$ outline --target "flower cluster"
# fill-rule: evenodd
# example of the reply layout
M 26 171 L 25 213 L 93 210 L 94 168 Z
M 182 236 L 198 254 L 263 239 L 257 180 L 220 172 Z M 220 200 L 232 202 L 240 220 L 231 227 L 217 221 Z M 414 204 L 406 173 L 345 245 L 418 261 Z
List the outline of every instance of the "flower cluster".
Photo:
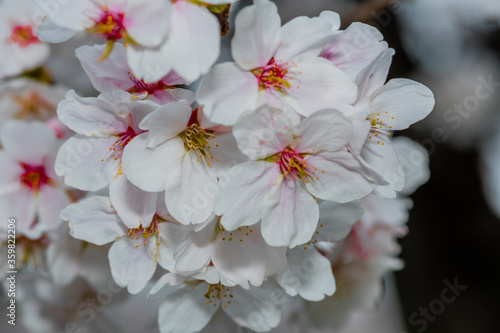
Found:
M 338 14 L 326 10 L 318 17 L 297 17 L 282 26 L 276 5 L 269 0 L 257 0 L 237 13 L 231 45 L 233 61 L 214 65 L 219 56 L 221 37 L 227 30 L 227 18 L 232 0 L 74 0 L 58 5 L 57 10 L 48 11 L 40 24 L 8 26 L 8 44 L 31 54 L 42 54 L 30 47 L 50 48 L 48 43 L 62 43 L 82 31 L 105 41 L 98 45 L 77 47 L 76 55 L 99 97 L 81 97 L 77 92 L 23 78 L 12 80 L 0 87 L 1 110 L 0 199 L 2 219 L 18 219 L 18 244 L 26 244 L 28 259 L 46 258 L 32 265 L 38 270 L 47 267 L 54 284 L 66 285 L 79 278 L 91 289 L 102 285 L 108 276 L 131 295 L 145 293 L 159 300 L 158 323 L 161 332 L 198 332 L 223 313 L 236 324 L 262 333 L 279 326 L 283 301 L 289 297 L 302 307 L 301 315 L 319 325 L 340 325 L 353 310 L 375 305 L 381 296 L 381 282 L 387 272 L 402 268 L 395 239 L 404 235 L 411 202 L 406 196 L 428 179 L 427 154 L 413 141 L 392 135 L 426 117 L 434 108 L 433 92 L 417 82 L 405 79 L 386 80 L 394 53 L 377 30 L 359 22 L 342 31 Z M 0 71 L 0 75 L 16 75 L 30 68 L 19 57 L 17 73 Z M 202 77 L 196 93 L 188 85 Z M 330 314 L 316 320 L 325 310 Z M 108 253 L 102 265 L 102 252 Z

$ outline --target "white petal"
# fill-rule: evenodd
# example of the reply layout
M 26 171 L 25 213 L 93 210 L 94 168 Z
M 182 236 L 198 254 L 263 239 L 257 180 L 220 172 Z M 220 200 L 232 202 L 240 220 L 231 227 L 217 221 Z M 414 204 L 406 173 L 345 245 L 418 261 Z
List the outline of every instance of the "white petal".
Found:
M 184 155 L 181 167 L 181 174 L 172 173 L 167 176 L 165 199 L 166 205 L 173 217 L 183 224 L 187 224 L 191 223 L 196 224 L 203 223 L 212 215 L 215 195 L 218 189 L 218 181 L 216 176 L 208 164 L 207 160 L 212 161 L 209 157 L 201 157 L 191 150 Z
M 122 287 L 127 287 L 129 294 L 136 294 L 143 290 L 153 275 L 156 269 L 156 264 L 154 252 L 156 244 L 153 238 L 144 246 L 136 247 L 135 243 L 126 238 L 122 238 L 114 242 L 109 251 L 108 256 L 110 262 L 111 272 L 114 279 L 117 284 Z
M 319 216 L 319 210 L 318 205 L 314 197 L 309 194 L 301 184 L 297 184 L 296 180 L 285 180 L 282 185 L 278 205 L 273 208 L 268 215 L 264 216 L 262 220 L 262 234 L 267 243 L 272 246 L 288 246 L 291 248 L 307 242 L 312 238 L 318 222 Z
M 40 202 L 38 215 L 39 219 L 38 223 L 48 230 L 52 230 L 58 227 L 62 221 L 59 215 L 63 208 L 70 204 L 70 200 L 68 196 L 63 189 L 59 188 L 55 188 L 51 186 L 45 186 L 41 188 L 40 195 Z
M 75 135 L 65 142 L 60 149 L 56 159 L 56 164 L 55 168 L 57 175 L 63 176 L 67 185 L 80 189 L 90 191 L 96 191 L 108 185 L 119 170 L 120 160 L 113 156 L 114 152 L 110 150 L 117 139 L 116 137 L 88 137 L 80 135 Z
M 356 101 L 357 95 L 357 89 L 356 84 L 352 81 L 339 69 L 325 59 L 318 58 L 314 63 L 298 63 L 298 67 L 294 67 L 289 70 L 290 80 L 290 88 L 286 90 L 285 98 L 287 103 L 297 112 L 302 115 L 308 116 L 321 109 L 336 109 L 347 115 L 351 112 L 351 105 Z
M 241 226 L 252 225 L 256 223 L 279 202 L 279 193 L 281 185 L 281 173 L 277 164 L 265 162 L 249 162 L 243 163 L 232 168 L 228 171 L 230 178 L 227 183 L 221 184 L 221 188 L 216 198 L 215 205 L 215 214 L 222 215 L 221 223 L 227 230 L 234 230 Z
M 383 52 L 371 63 L 360 72 L 356 78 L 356 82 L 359 88 L 358 94 L 360 99 L 365 98 L 371 98 L 374 92 L 378 89 L 382 87 L 386 81 L 389 70 L 392 63 L 392 59 L 395 53 L 394 49 L 388 49 Z
M 360 201 L 355 201 L 348 203 L 341 204 L 329 201 L 325 201 L 319 204 L 320 214 L 320 222 L 318 226 L 316 235 L 313 238 L 318 241 L 337 242 L 345 238 L 351 231 L 353 225 L 360 220 L 363 214 L 363 210 L 360 205 Z
M 181 164 L 182 159 L 185 153 L 184 144 L 181 138 L 174 138 L 169 140 L 155 148 L 147 148 L 147 140 L 148 132 L 137 136 L 128 144 L 124 150 L 122 161 L 123 170 L 128 179 L 136 186 L 145 191 L 157 192 L 165 190 L 167 178 L 173 174 L 180 172 Z
M 178 240 L 179 243 L 175 251 L 174 258 L 176 262 L 175 269 L 181 272 L 192 272 L 197 271 L 208 265 L 213 251 L 214 227 L 218 227 L 218 224 L 210 223 L 203 229 L 197 232 L 192 229 L 182 240 Z
M 292 140 L 291 123 L 284 113 L 279 110 L 264 106 L 255 111 L 247 111 L 239 118 L 233 129 L 233 134 L 236 138 L 239 149 L 251 159 L 256 160 L 266 158 L 284 150 Z
M 298 295 L 307 300 L 312 301 L 321 301 L 327 296 L 332 296 L 336 289 L 336 286 L 330 261 L 318 252 L 313 245 L 303 246 L 288 251 L 288 269 L 278 275 L 277 280 L 287 293 L 293 296 Z
M 259 89 L 258 80 L 251 72 L 244 71 L 233 63 L 225 63 L 215 66 L 202 80 L 197 95 L 197 99 L 200 105 L 204 106 L 204 114 L 213 122 L 229 126 L 234 124 L 238 118 L 244 111 L 254 109 L 257 103 L 258 89 Z
M 115 107 L 101 99 L 95 98 L 81 98 L 71 89 L 66 95 L 66 99 L 59 103 L 57 111 L 59 119 L 67 126 L 74 131 L 82 135 L 102 137 L 125 132 L 128 127 L 127 121 L 120 115 Z
M 41 166 L 45 158 L 54 147 L 56 141 L 56 137 L 53 131 L 41 122 L 26 122 L 15 120 L 10 120 L 3 125 L 0 136 L 0 141 L 7 154 L 11 156 L 15 160 L 33 166 Z
M 361 173 L 361 165 L 353 157 L 350 153 L 343 151 L 335 153 L 323 153 L 317 156 L 309 155 L 305 162 L 312 167 L 317 169 L 316 174 L 319 179 L 313 179 L 305 185 L 309 192 L 318 198 L 343 203 L 359 199 L 370 193 L 374 187 Z
M 243 8 L 238 14 L 235 20 L 235 33 L 231 43 L 232 51 L 232 55 L 235 60 L 243 69 L 250 70 L 267 65 L 270 60 L 274 55 L 279 44 L 281 36 L 281 21 L 277 11 L 277 7 L 273 2 L 265 0 L 256 0 L 253 5 Z
M 78 1 L 67 1 L 63 3 L 53 3 L 55 7 L 49 6 L 46 7 L 48 17 L 55 23 L 64 27 L 76 30 L 83 30 L 88 27 L 90 22 L 92 22 L 89 14 L 94 12 L 100 7 L 94 0 L 80 0 Z
M 407 137 L 400 136 L 393 139 L 392 144 L 395 151 L 399 159 L 405 175 L 405 184 L 403 192 L 406 195 L 412 194 L 419 187 L 427 182 L 430 178 L 429 161 L 429 153 L 424 147 Z
M 330 24 L 323 19 L 317 17 L 311 18 L 303 16 L 299 16 L 286 23 L 281 30 L 281 41 L 274 58 L 277 60 L 281 59 L 285 61 L 304 59 L 310 59 L 318 56 L 324 44 L 330 36 L 332 28 Z
M 0 151 L 0 170 L 2 170 L 0 173 L 0 196 L 10 192 L 18 189 L 20 184 L 19 183 L 19 176 L 24 173 L 24 169 L 16 162 L 4 151 Z
M 41 235 L 42 229 L 36 227 L 36 201 L 34 195 L 27 189 L 18 189 L 17 191 L 11 192 L 0 196 L 0 217 L 5 221 L 14 218 L 16 221 L 17 232 L 26 236 L 32 239 L 38 239 Z M 2 229 L 7 226 L 6 221 Z
M 123 174 L 113 179 L 109 188 L 109 193 L 111 202 L 118 215 L 126 226 L 131 229 L 141 226 L 148 228 L 156 211 L 157 197 L 156 193 L 142 191 L 131 183 Z
M 145 117 L 139 125 L 141 129 L 150 131 L 147 141 L 148 148 L 153 148 L 170 139 L 176 136 L 186 129 L 192 112 L 191 107 L 187 101 L 178 101 L 161 106 L 152 113 Z
M 392 130 L 400 130 L 408 128 L 411 125 L 425 118 L 433 110 L 435 103 L 434 96 L 431 90 L 419 83 L 408 79 L 392 79 L 386 85 L 376 92 L 372 98 L 371 109 L 374 112 L 388 111 L 387 117 L 381 118 L 388 127 L 389 125 Z
M 80 239 L 98 245 L 102 245 L 114 241 L 117 237 L 121 237 L 125 235 L 125 227 L 112 207 L 108 197 L 103 197 L 95 196 L 83 200 L 75 204 L 68 205 L 61 213 L 60 216 L 64 221 L 69 221 L 69 225 L 71 230 L 70 234 L 75 238 Z
M 304 153 L 318 153 L 323 150 L 328 151 L 339 151 L 348 143 L 352 133 L 352 126 L 348 119 L 342 116 L 339 111 L 331 110 L 323 110 L 313 114 L 302 121 L 295 129 L 294 134 L 298 137 L 299 143 L 294 149 L 299 152 Z
M 197 332 L 205 327 L 219 307 L 211 304 L 206 305 L 208 299 L 204 296 L 207 292 L 209 284 L 201 283 L 195 287 L 193 286 L 188 286 L 168 296 L 166 300 L 160 305 L 158 322 L 161 333 L 188 333 Z
M 64 27 L 57 24 L 48 18 L 45 18 L 43 23 L 37 27 L 37 36 L 39 40 L 45 43 L 61 43 L 66 41 L 72 38 L 75 34 L 76 30 Z
M 126 12 L 127 12 L 126 27 L 127 32 L 134 41 L 141 45 L 148 47 L 156 47 L 163 41 L 167 34 L 169 27 L 171 16 L 171 4 L 169 1 L 157 0 L 141 0 L 139 1 L 128 1 Z

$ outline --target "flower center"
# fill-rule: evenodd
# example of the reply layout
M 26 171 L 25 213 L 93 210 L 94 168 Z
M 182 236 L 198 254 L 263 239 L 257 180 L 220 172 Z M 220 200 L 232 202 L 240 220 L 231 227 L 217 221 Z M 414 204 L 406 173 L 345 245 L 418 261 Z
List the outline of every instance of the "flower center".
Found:
M 289 147 L 286 147 L 279 155 L 279 159 L 277 162 L 283 175 L 288 179 L 293 180 L 300 180 L 308 184 L 310 178 L 313 177 L 314 172 L 310 168 L 306 163 L 305 154 L 299 154 Z
M 258 79 L 259 83 L 259 89 L 264 90 L 272 88 L 284 94 L 286 88 L 290 88 L 290 84 L 289 82 L 290 78 L 287 74 L 288 72 L 287 63 L 284 65 L 276 63 L 274 57 L 273 57 L 266 66 L 255 69 L 251 71 Z
M 231 303 L 231 299 L 235 296 L 233 296 L 231 288 L 223 285 L 219 282 L 218 284 L 209 284 L 207 293 L 203 296 L 207 299 L 204 305 L 208 306 L 213 305 L 213 307 L 217 307 L 221 301 L 225 309 Z
M 376 138 L 381 134 L 385 134 L 389 136 L 393 135 L 389 132 L 392 130 L 392 126 L 389 125 L 385 122 L 388 120 L 392 120 L 395 118 L 390 115 L 388 111 L 380 113 L 373 113 L 365 119 L 370 121 L 371 128 L 367 140 L 373 143 L 383 145 L 385 144 Z
M 33 34 L 33 27 L 29 25 L 23 25 L 25 26 L 18 25 L 20 26 L 14 26 L 10 35 L 7 39 L 8 43 L 17 44 L 22 48 L 25 48 L 32 44 L 36 44 L 41 43 L 39 39 Z
M 155 83 L 146 83 L 143 79 L 139 80 L 129 72 L 129 76 L 130 80 L 136 85 L 134 87 L 128 90 L 129 93 L 134 94 L 140 94 L 145 92 L 149 94 L 153 94 L 158 91 L 162 91 L 168 89 L 173 89 L 177 87 L 173 86 L 166 85 L 163 81 L 159 81 Z
M 36 193 L 40 192 L 42 185 L 54 186 L 54 181 L 48 177 L 43 166 L 31 166 L 24 163 L 20 163 L 20 166 L 24 169 L 24 173 L 20 174 L 20 181 L 22 186 L 29 189 L 32 193 Z
M 108 154 L 112 154 L 112 157 L 116 160 L 122 157 L 124 147 L 138 134 L 129 126 L 126 131 L 117 135 L 117 139 L 112 145 L 109 149 L 109 153 L 105 155 L 108 156 Z M 100 160 L 104 162 L 104 158 Z
M 210 153 L 211 146 L 209 144 L 209 140 L 216 138 L 212 131 L 206 130 L 199 125 L 197 119 L 198 111 L 197 107 L 193 112 L 188 124 L 188 128 L 180 134 L 180 137 L 184 139 L 185 151 L 194 150 L 198 157 L 197 162 L 201 159 L 208 165 L 210 165 L 209 160 L 214 158 Z
M 102 7 L 102 12 L 100 17 L 98 20 L 94 20 L 95 24 L 90 29 L 89 27 L 88 32 L 101 36 L 105 38 L 109 41 L 115 41 L 126 37 L 126 30 L 123 22 L 124 20 L 125 13 L 121 12 L 111 12 L 108 8 Z
M 48 113 L 53 110 L 54 110 L 55 106 L 49 101 L 43 97 L 36 91 L 32 91 L 22 96 L 14 96 L 13 98 L 17 105 L 19 106 L 17 111 L 14 116 L 15 118 L 22 119 L 32 118 L 39 119 L 43 117 L 44 113 Z
M 146 246 L 151 238 L 155 238 L 156 245 L 159 245 L 159 238 L 157 241 L 156 239 L 160 232 L 158 228 L 159 221 L 159 217 L 155 214 L 149 227 L 143 228 L 142 224 L 138 227 L 134 229 L 130 229 L 126 237 L 132 240 L 136 240 L 138 244 L 136 244 L 136 248 L 140 247 L 140 245 Z M 137 240 L 141 239 L 138 243 L 137 241 Z

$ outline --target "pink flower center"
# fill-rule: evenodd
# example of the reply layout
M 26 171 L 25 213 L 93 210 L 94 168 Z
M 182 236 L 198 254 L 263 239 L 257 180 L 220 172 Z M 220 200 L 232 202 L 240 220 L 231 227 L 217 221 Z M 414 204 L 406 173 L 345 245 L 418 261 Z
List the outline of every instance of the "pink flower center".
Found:
M 42 185 L 46 185 L 53 186 L 55 182 L 50 178 L 46 174 L 44 166 L 31 166 L 24 163 L 20 163 L 20 166 L 24 169 L 24 173 L 20 174 L 20 181 L 22 186 L 29 189 L 32 193 L 36 193 L 40 192 Z
M 14 26 L 10 35 L 7 39 L 8 42 L 14 44 L 18 44 L 21 48 L 25 48 L 32 44 L 37 44 L 41 43 L 39 39 L 33 34 L 33 27 L 29 25 L 23 25 L 25 26 L 18 25 L 20 26 Z
M 277 64 L 275 61 L 274 56 L 266 66 L 255 69 L 251 71 L 258 79 L 259 83 L 259 88 L 262 90 L 273 88 L 283 93 L 285 88 L 290 88 L 290 82 L 289 84 L 290 77 L 287 75 L 288 71 L 288 63 L 282 64 Z
M 312 169 L 311 167 L 307 165 L 304 154 L 297 153 L 289 147 L 286 147 L 280 154 L 280 156 L 277 162 L 283 175 L 288 179 L 293 180 L 300 180 L 306 183 L 309 183 L 309 179 L 313 177 L 316 171 L 316 168 Z
M 94 26 L 87 30 L 90 32 L 101 36 L 110 41 L 115 41 L 125 37 L 126 35 L 126 31 L 124 23 L 125 12 L 111 12 L 108 8 L 102 7 L 102 12 L 100 18 L 93 21 L 95 22 Z
M 154 83 L 147 83 L 143 81 L 145 80 L 139 80 L 134 76 L 129 73 L 129 77 L 130 79 L 135 85 L 135 86 L 127 91 L 132 94 L 140 93 L 144 93 L 153 94 L 158 91 L 163 91 L 163 90 L 176 88 L 177 87 L 167 85 L 163 81 L 159 81 Z
M 123 151 L 125 147 L 133 138 L 139 134 L 135 132 L 131 126 L 129 126 L 126 131 L 117 135 L 117 139 L 112 145 L 109 149 L 111 154 L 114 159 L 115 160 L 116 160 L 122 157 Z M 102 162 L 105 159 L 101 159 Z

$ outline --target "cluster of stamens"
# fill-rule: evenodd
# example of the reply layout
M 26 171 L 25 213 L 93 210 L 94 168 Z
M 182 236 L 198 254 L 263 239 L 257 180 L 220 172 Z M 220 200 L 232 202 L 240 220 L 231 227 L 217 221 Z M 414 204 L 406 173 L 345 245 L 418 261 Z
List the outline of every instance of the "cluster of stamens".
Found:
M 237 230 L 230 232 L 231 231 L 226 231 L 222 225 L 220 225 L 221 233 L 221 240 L 224 241 L 232 242 L 234 240 L 238 240 L 242 243 L 244 240 L 245 236 L 249 236 L 253 231 L 252 227 L 250 226 L 239 227 Z
M 17 26 L 14 26 L 11 33 L 7 39 L 8 43 L 20 45 L 18 46 L 22 48 L 25 48 L 32 44 L 36 44 L 41 43 L 39 39 L 33 34 L 33 27 L 30 25 L 21 25 Z
M 100 18 L 94 21 L 94 25 L 88 29 L 88 33 L 89 32 L 103 37 L 109 41 L 115 41 L 126 37 L 126 30 L 123 23 L 124 17 L 126 15 L 122 12 L 110 12 L 108 8 L 102 7 L 102 12 Z
M 251 71 L 258 79 L 259 83 L 259 89 L 264 90 L 270 88 L 275 89 L 284 94 L 286 88 L 290 88 L 290 78 L 288 75 L 288 69 L 289 63 L 281 64 L 276 64 L 274 57 L 273 57 L 266 66 L 255 69 Z M 297 66 L 296 64 L 292 62 L 292 66 Z
M 314 178 L 319 179 L 316 175 L 317 171 L 317 168 L 312 168 L 306 163 L 305 154 L 301 154 L 296 152 L 288 146 L 279 155 L 279 159 L 275 162 L 277 162 L 280 168 L 281 172 L 287 179 L 292 180 L 299 180 L 309 184 L 309 180 Z
M 218 283 L 219 284 L 211 284 L 209 285 L 207 293 L 204 295 L 207 300 L 205 303 L 206 306 L 212 305 L 216 308 L 220 300 L 221 302 L 222 300 L 224 308 L 227 308 L 227 305 L 231 304 L 231 300 L 234 296 L 232 293 L 231 288 Z
M 154 94 L 155 92 L 164 90 L 169 89 L 173 89 L 177 87 L 175 86 L 170 86 L 166 84 L 162 81 L 160 81 L 153 83 L 147 83 L 143 80 L 142 79 L 138 79 L 133 75 L 129 72 L 129 76 L 130 80 L 134 83 L 134 87 L 128 90 L 129 93 L 134 94 L 139 93 L 143 93 L 145 92 L 149 94 Z
M 29 189 L 33 193 L 38 193 L 40 190 L 42 185 L 46 185 L 53 186 L 55 185 L 54 181 L 47 175 L 43 166 L 31 166 L 24 163 L 20 163 L 20 165 L 25 171 L 20 175 L 20 181 L 21 185 Z
M 14 96 L 14 100 L 18 106 L 18 111 L 14 115 L 15 118 L 24 119 L 28 118 L 40 119 L 44 114 L 52 111 L 56 108 L 52 103 L 43 97 L 36 91 L 32 91 L 24 95 L 18 96 Z
M 384 122 L 384 119 L 389 119 L 393 120 L 395 118 L 392 116 L 390 116 L 388 111 L 380 113 L 374 113 L 369 117 L 366 118 L 366 120 L 370 121 L 371 127 L 370 132 L 369 130 L 368 140 L 373 143 L 384 145 L 385 144 L 376 138 L 380 135 L 378 134 L 383 134 L 391 136 L 390 130 L 392 130 L 392 126 L 388 125 Z
M 183 133 L 181 136 L 184 138 L 185 146 L 186 151 L 193 149 L 196 153 L 198 157 L 197 162 L 201 160 L 200 159 L 204 160 L 207 165 L 211 165 L 209 159 L 215 158 L 210 154 L 210 150 L 211 146 L 208 145 L 208 139 L 214 139 L 215 135 L 211 131 L 207 131 L 196 123 L 192 123 Z
M 114 160 L 120 159 L 123 153 L 123 150 L 125 147 L 137 134 L 133 129 L 129 126 L 127 130 L 124 132 L 117 135 L 118 138 L 112 145 L 109 149 L 109 153 L 111 153 Z M 105 159 L 101 159 L 102 162 Z
M 137 240 L 141 239 L 141 243 L 136 245 L 136 248 L 140 247 L 140 245 L 146 246 L 151 238 L 155 238 L 156 245 L 159 245 L 159 237 L 157 240 L 156 237 L 160 232 L 158 228 L 159 221 L 157 216 L 155 215 L 149 227 L 143 228 L 142 224 L 138 227 L 134 229 L 130 229 L 126 237 L 132 240 Z

